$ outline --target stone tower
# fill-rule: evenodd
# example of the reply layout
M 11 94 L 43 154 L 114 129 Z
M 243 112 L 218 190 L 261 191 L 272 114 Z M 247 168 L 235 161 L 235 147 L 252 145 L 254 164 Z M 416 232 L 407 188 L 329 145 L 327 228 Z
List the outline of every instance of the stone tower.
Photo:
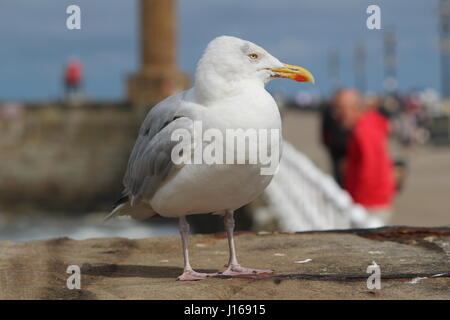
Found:
M 140 69 L 136 74 L 132 75 L 128 78 L 128 85 L 127 96 L 129 101 L 135 105 L 153 105 L 169 95 L 187 88 L 189 84 L 188 77 L 177 68 L 176 54 L 177 56 L 176 35 L 176 0 L 140 0 L 140 45 L 141 54 L 140 58 L 141 62 Z

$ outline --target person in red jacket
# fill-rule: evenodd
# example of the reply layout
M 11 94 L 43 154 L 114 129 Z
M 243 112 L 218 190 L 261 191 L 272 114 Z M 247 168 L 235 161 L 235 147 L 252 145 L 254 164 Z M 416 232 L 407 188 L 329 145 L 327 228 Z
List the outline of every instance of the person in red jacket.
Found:
M 376 109 L 364 111 L 364 101 L 358 91 L 353 89 L 342 90 L 336 104 L 338 116 L 342 123 L 349 131 L 346 154 L 343 170 L 344 182 L 344 187 L 349 193 L 355 202 L 365 207 L 370 213 L 375 214 L 381 218 L 385 224 L 389 224 L 392 216 L 392 203 L 395 192 L 394 169 L 388 148 L 387 140 L 389 132 L 389 123 L 387 118 Z
M 81 86 L 83 74 L 82 65 L 80 61 L 76 59 L 71 59 L 68 63 L 65 70 L 64 79 L 66 91 L 66 96 L 69 100 L 78 94 Z

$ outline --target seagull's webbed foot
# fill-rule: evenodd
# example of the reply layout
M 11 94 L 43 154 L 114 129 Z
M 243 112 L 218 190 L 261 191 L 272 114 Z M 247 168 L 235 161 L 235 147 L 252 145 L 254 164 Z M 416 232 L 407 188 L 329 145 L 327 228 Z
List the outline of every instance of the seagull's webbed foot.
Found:
M 217 273 L 203 273 L 197 272 L 191 269 L 192 270 L 185 270 L 182 275 L 180 275 L 177 279 L 177 280 L 184 281 L 190 281 L 201 280 L 210 277 L 214 277 L 218 275 Z
M 265 269 L 259 269 L 247 268 L 243 267 L 238 264 L 230 264 L 228 267 L 221 275 L 229 276 L 248 275 L 268 274 L 273 273 L 273 270 Z

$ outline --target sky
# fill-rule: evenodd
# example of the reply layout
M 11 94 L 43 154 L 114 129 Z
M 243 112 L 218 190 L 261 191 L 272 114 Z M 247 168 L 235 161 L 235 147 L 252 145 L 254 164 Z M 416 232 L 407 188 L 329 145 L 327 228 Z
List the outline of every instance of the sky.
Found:
M 328 58 L 330 50 L 335 50 L 339 53 L 341 68 L 341 85 L 346 86 L 355 86 L 355 80 L 353 64 L 354 48 L 359 43 L 365 43 L 368 54 L 367 80 L 369 92 L 382 92 L 383 72 L 383 29 L 394 28 L 397 34 L 398 76 L 399 88 L 403 91 L 428 87 L 439 89 L 440 71 L 438 45 L 438 0 L 237 0 L 178 0 L 178 62 L 181 69 L 192 76 L 197 62 L 208 42 L 217 36 L 224 35 L 236 36 L 256 43 L 284 62 L 304 66 L 315 75 L 316 85 L 295 83 L 285 79 L 273 81 L 269 84 L 269 91 L 293 95 L 300 89 L 323 95 L 329 94 L 332 88 L 328 72 Z M 122 99 L 125 93 L 125 77 L 138 69 L 139 63 L 138 20 L 138 0 L 1 0 L 0 5 L 0 100 L 42 100 L 60 98 L 63 93 L 61 80 L 64 65 L 70 57 L 77 57 L 82 61 L 85 71 L 85 92 L 91 99 Z M 66 7 L 72 4 L 80 5 L 81 11 L 81 30 L 67 30 L 66 25 Z M 369 30 L 366 26 L 367 6 L 377 4 L 381 9 L 381 30 Z

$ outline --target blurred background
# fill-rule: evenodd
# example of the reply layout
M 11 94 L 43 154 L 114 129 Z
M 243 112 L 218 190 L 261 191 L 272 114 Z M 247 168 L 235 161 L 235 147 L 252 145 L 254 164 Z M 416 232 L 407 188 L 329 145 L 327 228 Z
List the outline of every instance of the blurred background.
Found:
M 122 191 L 121 180 L 141 122 L 150 108 L 163 98 L 190 86 L 197 62 L 208 42 L 218 35 L 232 35 L 257 43 L 282 61 L 307 67 L 316 77 L 316 85 L 279 80 L 271 82 L 268 87 L 280 106 L 283 120 L 283 135 L 287 142 L 279 173 L 263 196 L 240 211 L 237 228 L 241 230 L 292 231 L 379 226 L 387 224 L 422 226 L 450 226 L 450 0 L 432 0 L 355 1 L 349 0 L 252 0 L 248 1 L 228 0 L 141 0 L 127 1 L 3 0 L 0 5 L 0 218 L 0 240 L 21 241 L 66 236 L 78 239 L 105 236 L 143 237 L 177 234 L 176 220 L 154 219 L 145 223 L 123 219 L 101 222 Z M 357 115 L 375 110 L 383 116 L 389 129 L 387 136 L 374 139 L 387 146 L 387 160 L 391 160 L 396 192 L 388 206 L 390 219 L 382 219 L 380 213 L 352 192 L 340 176 L 358 175 L 349 162 L 364 163 L 346 147 L 355 141 L 359 118 L 350 127 L 343 124 L 343 110 L 347 110 L 347 100 L 338 97 L 353 87 L 358 96 Z M 207 215 L 191 217 L 195 232 L 215 232 L 221 230 L 220 217 Z M 366 25 L 368 5 L 379 5 L 381 12 L 381 29 L 369 30 Z M 81 29 L 69 29 L 65 22 L 72 15 L 65 10 L 75 3 L 81 10 Z M 374 181 L 363 181 L 366 196 L 379 187 Z M 338 148 L 343 165 L 337 164 L 334 148 Z

